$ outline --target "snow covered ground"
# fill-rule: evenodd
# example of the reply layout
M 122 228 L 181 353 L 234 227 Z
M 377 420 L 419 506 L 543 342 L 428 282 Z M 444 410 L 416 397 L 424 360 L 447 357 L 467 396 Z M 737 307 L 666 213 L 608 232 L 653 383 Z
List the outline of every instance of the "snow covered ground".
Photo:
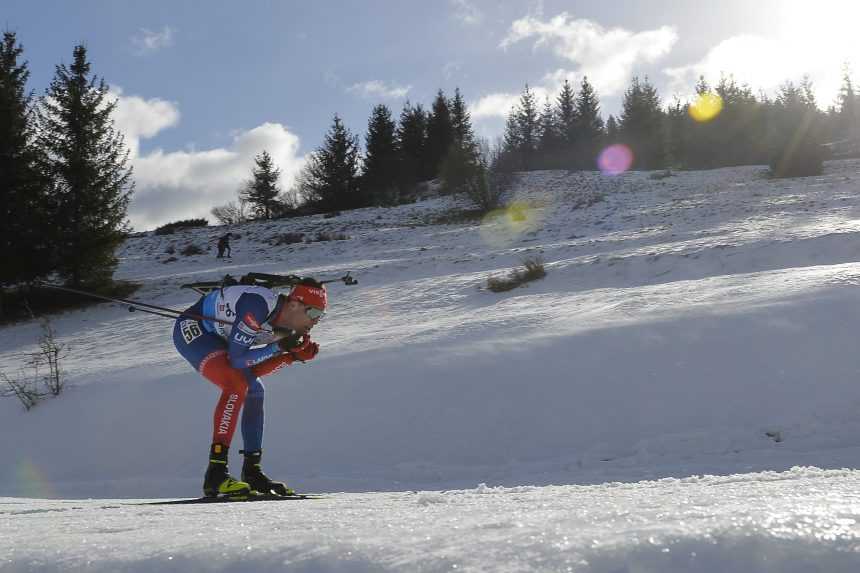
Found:
M 860 308 L 860 161 L 829 162 L 822 177 L 769 181 L 762 166 L 679 173 L 665 179 L 634 172 L 610 179 L 595 173 L 537 172 L 521 178 L 512 215 L 485 222 L 431 224 L 460 205 L 455 198 L 430 199 L 412 205 L 236 227 L 232 260 L 214 259 L 214 240 L 225 228 L 195 229 L 160 238 L 149 234 L 127 240 L 117 275 L 143 283 L 136 299 L 180 309 L 192 304 L 194 295 L 179 284 L 252 271 L 337 276 L 350 269 L 361 284 L 332 288 L 330 315 L 313 331 L 323 350 L 313 363 L 293 366 L 267 379 L 266 469 L 301 490 L 335 492 L 323 500 L 194 508 L 129 506 L 130 498 L 198 496 L 217 391 L 190 369 L 172 349 L 169 321 L 106 304 L 56 317 L 53 323 L 71 351 L 65 362 L 70 389 L 26 414 L 11 400 L 0 401 L 0 497 L 0 570 L 261 571 L 330 571 L 422 570 L 725 571 L 857 571 L 857 485 L 860 454 L 860 361 L 856 350 Z M 547 278 L 507 293 L 488 292 L 485 280 L 536 254 L 546 261 Z M 37 323 L 3 327 L 0 371 L 14 375 L 37 339 Z M 321 233 L 345 234 L 344 240 L 275 245 L 284 233 Z M 208 249 L 202 256 L 175 255 L 190 243 Z
M 321 500 L 206 506 L 135 506 L 141 500 L 86 500 L 66 501 L 0 498 L 0 534 L 6 543 L 0 546 L 0 570 L 55 571 L 83 570 L 96 572 L 159 571 L 309 572 L 434 571 L 574 571 L 608 573 L 735 572 L 857 572 L 860 543 L 860 472 L 798 468 L 787 472 L 688 478 L 636 483 L 610 483 L 597 486 L 487 487 L 455 491 L 335 494 Z

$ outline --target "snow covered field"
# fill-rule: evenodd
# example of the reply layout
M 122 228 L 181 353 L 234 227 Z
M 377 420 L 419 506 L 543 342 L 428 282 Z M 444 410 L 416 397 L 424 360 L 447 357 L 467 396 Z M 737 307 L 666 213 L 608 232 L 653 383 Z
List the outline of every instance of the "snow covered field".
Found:
M 323 500 L 205 506 L 140 506 L 136 500 L 58 501 L 0 497 L 0 533 L 6 542 L 0 550 L 0 569 L 34 571 L 84 570 L 97 572 L 158 571 L 170 572 L 207 571 L 271 572 L 280 571 L 493 571 L 497 572 L 564 571 L 661 573 L 677 571 L 706 573 L 766 571 L 789 573 L 857 571 L 860 472 L 795 468 L 792 472 L 685 478 L 636 483 L 610 483 L 597 486 L 489 487 L 439 492 L 335 494 Z
M 144 283 L 135 299 L 180 309 L 193 303 L 194 295 L 179 284 L 252 271 L 337 276 L 350 269 L 361 284 L 332 287 L 330 313 L 313 333 L 323 348 L 318 360 L 267 377 L 265 468 L 300 490 L 334 492 L 324 500 L 192 508 L 128 506 L 132 498 L 199 496 L 216 390 L 191 370 L 171 348 L 170 321 L 107 304 L 58 316 L 52 322 L 72 351 L 65 361 L 70 389 L 26 414 L 11 400 L 0 401 L 0 497 L 0 570 L 261 571 L 366 571 L 388 570 L 601 571 L 856 571 L 860 566 L 857 488 L 860 453 L 860 360 L 856 349 L 860 309 L 860 160 L 829 162 L 821 178 L 769 181 L 762 166 L 679 173 L 665 179 L 637 172 L 610 179 L 594 173 L 540 172 L 524 175 L 515 193 L 525 208 L 490 223 L 429 224 L 458 205 L 456 199 L 432 199 L 411 205 L 237 227 L 232 260 L 214 259 L 214 241 L 224 227 L 128 239 L 117 275 Z M 547 278 L 507 293 L 488 293 L 485 281 L 535 254 L 544 257 Z M 4 327 L 0 371 L 15 374 L 38 336 L 37 324 Z M 345 234 L 344 240 L 272 246 L 284 232 Z M 204 254 L 167 262 L 170 244 L 178 252 L 189 243 L 210 249 Z

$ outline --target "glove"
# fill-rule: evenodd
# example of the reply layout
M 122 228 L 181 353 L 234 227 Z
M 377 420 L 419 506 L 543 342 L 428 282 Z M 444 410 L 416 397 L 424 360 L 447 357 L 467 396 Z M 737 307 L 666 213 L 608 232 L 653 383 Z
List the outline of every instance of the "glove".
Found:
M 299 345 L 288 348 L 284 348 L 282 344 L 282 349 L 295 359 L 303 362 L 314 359 L 319 351 L 319 345 L 311 340 L 309 336 L 305 336 L 303 340 Z M 279 342 L 288 342 L 288 339 L 284 339 Z

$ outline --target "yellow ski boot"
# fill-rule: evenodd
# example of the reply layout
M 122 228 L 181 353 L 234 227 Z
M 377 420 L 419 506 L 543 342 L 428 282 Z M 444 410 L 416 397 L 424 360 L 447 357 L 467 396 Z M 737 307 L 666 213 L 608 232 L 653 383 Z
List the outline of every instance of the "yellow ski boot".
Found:
M 214 497 L 225 496 L 239 499 L 251 495 L 251 488 L 248 483 L 237 480 L 229 475 L 227 463 L 228 459 L 228 447 L 222 444 L 215 443 L 211 445 L 209 463 L 205 475 L 203 489 L 205 497 Z

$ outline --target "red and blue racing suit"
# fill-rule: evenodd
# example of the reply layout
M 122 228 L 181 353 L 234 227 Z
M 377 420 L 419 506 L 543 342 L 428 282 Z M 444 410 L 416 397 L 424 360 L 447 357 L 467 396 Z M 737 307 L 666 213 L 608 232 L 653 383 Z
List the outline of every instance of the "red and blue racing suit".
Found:
M 292 362 L 291 356 L 280 349 L 268 321 L 277 303 L 277 294 L 266 288 L 254 286 L 231 286 L 213 291 L 185 311 L 194 315 L 217 318 L 235 323 L 231 325 L 209 320 L 198 320 L 181 317 L 176 321 L 173 334 L 174 344 L 181 355 L 208 380 L 221 388 L 222 393 L 215 409 L 212 443 L 220 443 L 229 446 L 235 430 L 238 417 L 242 411 L 241 429 L 245 451 L 257 451 L 262 449 L 264 418 L 263 410 L 264 390 L 260 377 L 267 375 Z

